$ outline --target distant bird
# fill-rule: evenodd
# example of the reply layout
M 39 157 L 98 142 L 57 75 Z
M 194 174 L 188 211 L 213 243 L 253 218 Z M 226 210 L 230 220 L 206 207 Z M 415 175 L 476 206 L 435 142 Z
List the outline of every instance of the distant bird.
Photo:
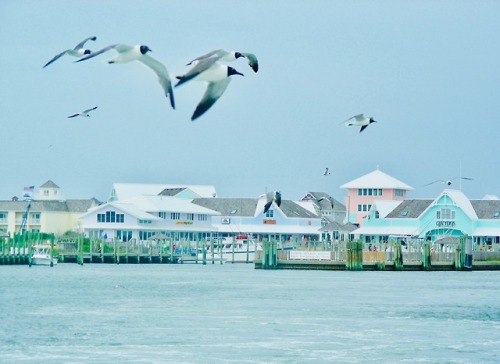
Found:
M 449 180 L 437 180 L 427 184 L 425 186 L 431 185 L 439 182 L 444 184 L 448 186 L 449 186 L 453 183 L 451 182 L 458 179 L 469 180 L 473 180 L 472 178 L 464 177 L 456 177 Z
M 365 117 L 364 114 L 360 114 L 352 117 L 348 119 L 343 122 L 346 126 L 361 126 L 360 132 L 361 132 L 370 124 L 376 122 L 373 118 L 369 117 Z
M 199 60 L 195 66 L 185 74 L 181 76 L 177 76 L 178 82 L 175 86 L 175 88 L 190 80 L 199 81 L 204 81 L 208 82 L 206 90 L 201 100 L 197 106 L 191 118 L 192 122 L 193 121 L 202 115 L 213 106 L 216 101 L 220 98 L 225 91 L 231 80 L 230 76 L 235 75 L 239 75 L 243 76 L 243 74 L 228 66 L 217 63 L 218 58 L 215 57 L 208 58 Z
M 107 60 L 107 63 L 111 64 L 116 63 L 127 63 L 133 61 L 139 61 L 156 73 L 159 82 L 163 88 L 165 93 L 165 96 L 170 98 L 170 102 L 173 109 L 175 109 L 175 104 L 173 91 L 169 74 L 166 68 L 163 64 L 147 54 L 151 49 L 145 45 L 139 45 L 131 46 L 123 44 L 115 44 L 106 47 L 87 56 L 75 62 L 84 61 L 106 52 L 111 49 L 117 52 L 114 58 Z
M 266 201 L 267 201 L 264 207 L 264 213 L 268 213 L 267 212 L 270 208 L 273 202 L 275 202 L 278 207 L 281 205 L 281 193 L 278 191 L 271 191 L 266 193 Z
M 229 52 L 221 49 L 219 49 L 208 53 L 193 60 L 186 65 L 190 65 L 195 62 L 209 58 L 216 57 L 218 61 L 225 61 L 223 62 L 233 61 L 239 58 L 243 57 L 247 58 L 249 66 L 253 69 L 254 72 L 258 72 L 259 67 L 257 58 L 254 54 L 234 51 Z
M 87 38 L 78 44 L 72 49 L 68 49 L 62 52 L 55 56 L 46 64 L 42 67 L 44 68 L 46 67 L 64 55 L 67 54 L 71 56 L 78 57 L 82 57 L 86 55 L 90 55 L 92 52 L 88 49 L 84 49 L 83 47 L 86 42 L 90 40 L 95 41 L 96 37 L 95 36 Z
M 327 167 L 324 172 L 323 175 L 326 176 L 330 175 L 331 174 L 328 167 Z
M 96 105 L 95 107 L 88 109 L 85 110 L 79 113 L 78 113 L 68 116 L 68 118 L 73 118 L 79 116 L 86 117 L 90 117 L 89 112 L 97 109 L 98 108 Z

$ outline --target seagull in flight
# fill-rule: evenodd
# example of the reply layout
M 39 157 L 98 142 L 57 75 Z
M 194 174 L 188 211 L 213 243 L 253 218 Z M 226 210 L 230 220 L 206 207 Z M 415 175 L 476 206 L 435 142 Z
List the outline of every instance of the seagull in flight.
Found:
M 331 174 L 328 167 L 327 167 L 324 172 L 323 175 L 326 176 L 330 175 Z
M 376 122 L 372 117 L 365 117 L 364 114 L 360 114 L 352 117 L 348 119 L 343 122 L 346 126 L 361 126 L 360 132 L 361 132 L 370 124 Z
M 113 49 L 117 54 L 106 62 L 109 64 L 118 63 L 127 63 L 133 61 L 139 61 L 157 74 L 158 80 L 162 87 L 165 93 L 165 96 L 170 98 L 170 103 L 173 109 L 175 109 L 175 104 L 172 86 L 169 74 L 166 68 L 163 64 L 147 54 L 151 49 L 145 45 L 139 45 L 131 46 L 123 44 L 113 44 L 82 58 L 75 62 L 85 61 Z
M 281 193 L 278 191 L 271 191 L 266 193 L 266 201 L 267 201 L 264 207 L 264 213 L 268 213 L 267 212 L 270 208 L 273 202 L 274 201 L 278 207 L 281 205 Z
M 219 61 L 230 62 L 242 57 L 246 58 L 250 67 L 252 68 L 254 72 L 258 72 L 259 67 L 257 58 L 254 54 L 234 51 L 229 52 L 222 49 L 218 49 L 210 52 L 191 61 L 186 65 L 190 65 L 201 60 L 214 57 Z
M 439 182 L 444 184 L 448 186 L 449 186 L 453 183 L 451 182 L 458 179 L 469 180 L 473 180 L 472 178 L 464 177 L 456 177 L 449 180 L 437 180 L 427 184 L 425 186 L 431 185 Z
M 78 57 L 82 57 L 86 55 L 90 55 L 92 53 L 89 49 L 85 49 L 83 48 L 86 42 L 90 40 L 95 41 L 96 37 L 95 36 L 87 38 L 78 44 L 72 49 L 68 49 L 60 53 L 55 56 L 47 63 L 42 67 L 44 68 L 46 67 L 64 55 L 67 54 L 71 56 Z
M 185 74 L 181 76 L 177 76 L 178 82 L 175 87 L 179 86 L 190 80 L 199 81 L 206 81 L 208 84 L 203 96 L 196 108 L 191 118 L 192 122 L 193 121 L 202 115 L 213 106 L 216 101 L 223 95 L 231 80 L 230 76 L 235 75 L 239 75 L 243 76 L 243 74 L 228 66 L 217 63 L 218 57 L 208 57 L 210 58 L 201 59 Z
M 87 109 L 85 110 L 79 113 L 78 113 L 68 116 L 68 118 L 73 118 L 79 116 L 86 117 L 90 117 L 89 112 L 97 109 L 97 106 L 94 107 L 89 109 Z

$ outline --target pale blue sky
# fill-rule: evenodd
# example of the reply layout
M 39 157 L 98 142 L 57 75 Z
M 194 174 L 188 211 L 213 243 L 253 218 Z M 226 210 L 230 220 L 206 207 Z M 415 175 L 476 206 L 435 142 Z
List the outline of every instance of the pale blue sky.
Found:
M 41 184 L 51 178 L 68 198 L 107 198 L 113 182 L 204 184 L 214 185 L 222 197 L 256 197 L 268 190 L 281 190 L 284 199 L 299 199 L 309 191 L 324 191 L 342 201 L 346 192 L 338 187 L 377 168 L 415 188 L 409 198 L 434 198 L 444 187 L 439 184 L 424 186 L 431 181 L 464 175 L 475 179 L 461 183 L 464 193 L 471 198 L 480 198 L 487 194 L 500 195 L 499 141 L 500 51 L 500 1 L 271 1 L 267 0 L 163 1 L 40 1 L 4 0 L 0 2 L 0 60 L 1 200 L 19 194 L 24 186 Z M 109 65 L 102 62 L 113 55 L 113 51 L 82 63 L 73 63 L 76 58 L 65 56 L 43 70 L 42 66 L 56 54 L 93 35 L 98 40 L 87 44 L 93 51 L 114 43 L 147 44 L 153 51 L 150 55 L 164 63 L 171 74 L 188 71 L 186 62 L 216 48 L 256 53 L 261 67 L 256 75 L 242 59 L 230 64 L 246 76 L 234 78 L 221 99 L 195 123 L 189 119 L 204 91 L 204 83 L 192 82 L 175 89 L 176 110 L 171 109 L 153 73 L 138 63 Z M 362 133 L 339 123 L 360 112 L 379 120 Z M 67 119 L 68 115 L 98 105 L 90 118 Z M 326 166 L 333 172 L 329 177 L 321 176 Z

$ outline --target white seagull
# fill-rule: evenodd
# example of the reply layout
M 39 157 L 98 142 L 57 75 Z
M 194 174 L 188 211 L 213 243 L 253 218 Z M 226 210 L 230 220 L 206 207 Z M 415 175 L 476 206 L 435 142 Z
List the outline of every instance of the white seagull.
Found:
M 86 117 L 90 117 L 89 112 L 94 110 L 98 108 L 97 107 L 96 105 L 95 107 L 88 109 L 85 110 L 79 113 L 78 113 L 68 116 L 68 118 L 73 118 L 79 116 Z
M 106 52 L 111 49 L 117 52 L 116 56 L 106 61 L 110 64 L 117 63 L 127 63 L 133 61 L 139 61 L 156 73 L 158 80 L 165 92 L 165 96 L 170 98 L 170 102 L 173 109 L 175 109 L 175 104 L 172 86 L 169 74 L 165 66 L 160 62 L 148 55 L 147 52 L 152 51 L 147 45 L 138 45 L 132 46 L 121 44 L 115 44 L 106 47 L 89 55 L 84 57 L 76 62 L 84 61 Z
M 191 118 L 192 121 L 204 114 L 207 110 L 211 108 L 216 101 L 221 97 L 231 80 L 230 76 L 235 75 L 239 75 L 243 76 L 243 74 L 228 66 L 217 63 L 218 58 L 215 57 L 208 58 L 199 60 L 195 66 L 185 74 L 181 76 L 177 76 L 178 82 L 175 86 L 176 87 L 190 80 L 201 81 L 206 81 L 208 84 L 205 92 L 201 100 L 197 106 Z
M 281 205 L 281 193 L 278 191 L 271 191 L 266 193 L 266 203 L 264 207 L 264 213 L 266 213 L 270 208 L 273 202 L 274 201 L 278 207 Z
M 472 178 L 464 177 L 456 177 L 449 180 L 437 180 L 427 184 L 425 186 L 431 185 L 439 182 L 444 184 L 448 186 L 449 186 L 453 183 L 451 182 L 458 179 L 469 180 L 473 180 Z
M 361 126 L 360 132 L 361 132 L 370 124 L 376 122 L 372 117 L 365 117 L 364 114 L 360 114 L 352 117 L 348 119 L 343 122 L 346 126 Z
M 82 57 L 86 55 L 90 55 L 92 52 L 88 49 L 84 49 L 83 47 L 87 41 L 91 40 L 93 41 L 97 40 L 95 36 L 87 38 L 78 44 L 72 49 L 68 49 L 62 52 L 55 56 L 47 63 L 42 67 L 44 68 L 46 67 L 61 57 L 66 54 L 76 57 Z
M 328 167 L 327 167 L 324 172 L 323 175 L 326 176 L 330 175 L 331 174 Z
M 247 58 L 249 66 L 253 69 L 254 72 L 258 72 L 259 67 L 257 58 L 254 54 L 234 51 L 229 52 L 222 49 L 218 49 L 210 52 L 191 61 L 186 65 L 190 65 L 195 62 L 209 58 L 216 57 L 218 61 L 230 62 L 242 57 Z

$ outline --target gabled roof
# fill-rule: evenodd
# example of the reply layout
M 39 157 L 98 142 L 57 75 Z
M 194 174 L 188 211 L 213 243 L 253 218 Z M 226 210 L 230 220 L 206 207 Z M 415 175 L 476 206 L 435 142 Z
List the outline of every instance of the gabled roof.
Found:
M 340 202 L 326 193 L 322 192 L 309 192 L 304 199 L 309 200 L 308 196 L 312 196 L 313 199 L 318 206 L 323 210 L 333 210 L 339 212 L 345 212 L 346 210 L 345 206 Z
M 500 216 L 495 216 L 495 214 L 500 214 L 500 200 L 488 200 L 482 199 L 484 200 L 471 200 L 470 202 L 479 219 L 495 219 L 500 221 Z
M 189 189 L 196 195 L 200 197 L 212 197 L 216 196 L 215 186 L 206 185 L 191 185 L 169 184 L 151 184 L 129 183 L 113 183 L 110 200 L 120 200 L 143 195 L 157 195 L 167 189 Z
M 48 200 L 16 201 L 9 200 L 7 201 L 0 201 L 0 211 L 11 211 L 22 212 L 26 211 L 28 204 L 31 204 L 30 211 L 33 212 L 80 212 L 78 213 L 86 212 L 90 208 L 99 204 L 100 202 L 93 198 L 86 200 L 70 200 L 62 201 Z
M 265 199 L 245 198 L 199 198 L 193 199 L 193 203 L 200 205 L 219 212 L 224 216 L 240 216 L 253 217 L 262 212 Z M 317 215 L 309 211 L 290 200 L 282 200 L 280 207 L 278 207 L 286 217 L 293 218 L 317 218 Z M 274 204 L 272 208 L 277 208 Z
M 383 172 L 378 169 L 376 170 L 344 184 L 339 187 L 347 189 L 368 188 L 397 189 L 406 190 L 413 190 L 412 187 L 389 175 Z
M 464 195 L 462 191 L 458 190 L 450 189 L 446 189 L 433 201 L 436 203 L 445 196 L 449 196 L 454 203 L 472 220 L 477 220 L 478 217 L 469 199 Z
M 49 180 L 48 181 L 41 185 L 40 188 L 61 188 L 53 182 L 54 181 Z
M 221 215 L 226 216 L 243 216 L 252 217 L 254 216 L 257 204 L 257 199 L 253 198 L 197 198 L 192 200 L 193 203 L 207 208 L 213 210 L 218 211 Z
M 407 200 L 403 201 L 393 210 L 386 215 L 386 218 L 411 218 L 415 219 L 419 217 L 431 204 L 434 200 L 424 200 L 415 199 L 411 200 Z
M 373 204 L 371 209 L 377 209 L 375 210 L 379 212 L 379 218 L 384 218 L 403 202 L 404 201 L 392 200 L 374 200 Z

